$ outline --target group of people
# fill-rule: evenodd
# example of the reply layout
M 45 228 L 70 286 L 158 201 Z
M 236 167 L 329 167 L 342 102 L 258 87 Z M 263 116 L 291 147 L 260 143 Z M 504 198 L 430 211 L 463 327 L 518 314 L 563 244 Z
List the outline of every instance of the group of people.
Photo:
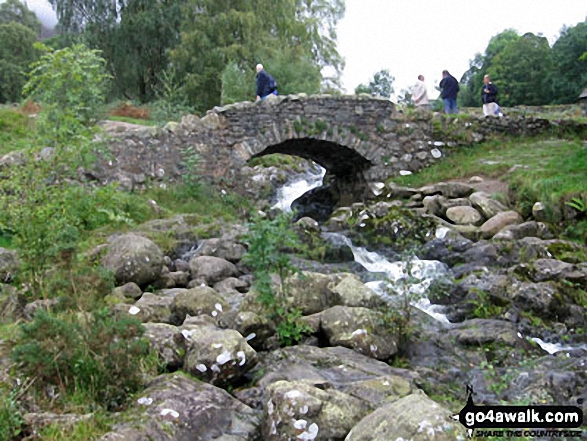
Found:
M 442 79 L 439 84 L 441 91 L 441 97 L 443 101 L 444 110 L 446 114 L 458 114 L 457 97 L 459 90 L 459 82 L 446 69 L 442 73 Z M 483 106 L 483 112 L 485 116 L 503 116 L 497 103 L 497 87 L 492 83 L 489 75 L 485 75 L 483 80 L 484 84 L 481 97 Z M 419 75 L 417 81 L 412 90 L 412 98 L 417 108 L 426 109 L 430 107 L 423 75 Z
M 458 114 L 457 97 L 459 90 L 459 82 L 446 69 L 442 73 L 442 79 L 439 84 L 441 91 L 445 114 Z M 256 101 L 263 101 L 270 95 L 277 95 L 277 84 L 275 80 L 264 68 L 262 64 L 257 64 L 256 69 L 257 73 L 256 80 Z M 482 94 L 483 112 L 485 116 L 503 116 L 497 103 L 497 87 L 492 83 L 489 75 L 484 75 L 484 86 L 482 90 Z M 429 101 L 423 75 L 419 75 L 416 83 L 412 89 L 412 99 L 416 107 L 420 109 L 429 109 Z

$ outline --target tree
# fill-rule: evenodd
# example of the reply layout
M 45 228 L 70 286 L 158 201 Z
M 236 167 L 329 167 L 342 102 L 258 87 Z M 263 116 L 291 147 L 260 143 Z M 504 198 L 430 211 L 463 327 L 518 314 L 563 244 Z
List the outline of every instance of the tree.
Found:
M 7 24 L 0 24 L 0 55 L 0 103 L 5 102 L 18 102 L 22 97 L 22 89 L 26 81 L 25 73 L 29 70 L 29 66 L 37 57 L 37 53 L 33 46 L 37 38 L 36 34 L 29 28 L 22 24 L 15 22 L 11 22 Z
M 34 99 L 41 104 L 43 109 L 39 116 L 38 126 L 41 133 L 56 141 L 73 138 L 93 122 L 96 116 L 98 107 L 103 103 L 108 76 L 105 71 L 105 60 L 99 56 L 98 51 L 88 49 L 83 45 L 78 45 L 54 51 L 38 43 L 39 47 L 46 52 L 34 66 L 29 80 L 24 87 L 24 93 Z
M 42 25 L 35 13 L 27 8 L 26 4 L 18 0 L 6 0 L 4 3 L 0 4 L 0 24 L 19 23 L 34 32 L 37 37 L 39 36 L 42 30 Z
M 182 13 L 181 7 L 187 0 L 50 0 L 57 13 L 59 20 L 59 28 L 64 35 L 67 44 L 83 42 L 91 48 L 102 50 L 102 55 L 107 61 L 107 66 L 114 79 L 117 91 L 130 99 L 138 99 L 146 102 L 154 97 L 161 73 L 169 66 L 169 52 L 179 41 L 179 26 Z
M 395 79 L 386 68 L 375 73 L 372 80 L 369 82 L 368 86 L 361 84 L 355 89 L 355 94 L 366 93 L 387 98 L 390 98 L 394 91 L 393 84 Z
M 537 36 L 531 33 L 527 33 L 514 42 L 506 46 L 492 61 L 487 71 L 499 90 L 498 101 L 502 106 L 533 105 L 541 105 L 550 104 L 552 97 L 552 87 L 550 81 L 550 73 L 553 67 L 550 47 L 546 38 L 541 36 Z
M 516 30 L 511 29 L 507 29 L 492 37 L 489 42 L 484 54 L 476 54 L 474 58 L 470 62 L 470 67 L 468 71 L 464 73 L 460 81 L 465 86 L 458 96 L 459 104 L 463 107 L 472 107 L 479 106 L 481 102 L 481 90 L 483 86 L 483 78 L 490 68 L 494 59 L 501 53 L 511 44 L 517 41 L 520 37 Z
M 554 68 L 552 72 L 552 81 L 554 92 L 553 101 L 556 103 L 571 103 L 576 102 L 578 96 L 587 85 L 587 21 L 578 24 L 574 27 L 566 28 L 563 29 L 560 36 L 554 44 L 552 48 L 552 58 Z
M 262 62 L 277 79 L 281 94 L 288 90 L 300 92 L 299 88 L 315 90 L 316 76 L 326 67 L 332 67 L 335 72 L 341 70 L 342 62 L 336 48 L 335 25 L 344 12 L 344 3 L 340 0 L 260 0 L 253 2 L 242 0 L 188 0 L 182 31 L 181 42 L 172 52 L 172 61 L 185 80 L 187 94 L 191 103 L 204 110 L 218 104 L 220 100 L 231 96 L 230 85 L 222 86 L 225 73 L 232 75 L 239 72 L 241 77 L 246 76 L 251 85 L 248 99 L 254 95 L 254 74 L 252 70 L 257 63 Z M 242 92 L 238 93 L 238 100 L 242 99 Z M 331 83 L 336 81 L 330 78 Z

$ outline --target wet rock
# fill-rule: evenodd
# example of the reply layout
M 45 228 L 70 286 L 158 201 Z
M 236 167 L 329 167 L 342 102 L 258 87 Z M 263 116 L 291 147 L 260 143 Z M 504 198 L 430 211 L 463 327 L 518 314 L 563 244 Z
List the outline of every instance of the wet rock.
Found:
M 192 258 L 189 263 L 191 272 L 192 278 L 205 280 L 206 284 L 212 285 L 224 279 L 231 277 L 238 277 L 239 272 L 235 265 L 224 259 L 212 256 L 198 256 Z
M 149 239 L 135 234 L 127 234 L 114 238 L 109 246 L 107 254 L 102 259 L 102 264 L 106 269 L 111 270 L 114 274 L 117 285 L 122 285 L 130 282 L 134 282 L 139 286 L 146 286 L 157 281 L 161 275 L 163 264 L 163 254 L 158 246 Z
M 322 312 L 321 326 L 330 345 L 347 347 L 365 355 L 381 360 L 387 360 L 397 352 L 397 336 L 380 324 L 385 322 L 383 314 L 366 308 L 354 307 L 336 306 Z
M 184 362 L 184 370 L 206 382 L 219 386 L 225 386 L 242 381 L 242 376 L 257 363 L 257 354 L 241 334 L 234 330 L 220 329 L 204 321 L 197 323 L 182 324 L 181 331 L 187 341 L 186 356 Z
M 159 358 L 165 369 L 172 371 L 179 369 L 183 365 L 183 361 L 185 354 L 185 339 L 178 328 L 171 325 L 160 323 L 144 323 L 145 332 L 144 335 L 149 342 L 151 352 L 157 353 Z
M 142 440 L 163 441 L 186 440 L 199 439 L 203 440 L 222 439 L 230 440 L 255 441 L 260 438 L 260 414 L 239 401 L 223 390 L 202 382 L 195 381 L 179 374 L 167 374 L 158 377 L 145 389 L 132 408 L 125 412 L 124 421 L 114 425 L 112 431 L 102 437 L 100 441 L 138 441 Z
M 501 320 L 485 319 L 471 319 L 459 324 L 453 329 L 449 330 L 450 335 L 454 336 L 459 343 L 465 345 L 477 345 L 495 342 L 504 344 L 508 346 L 518 347 L 522 346 L 525 342 L 518 334 L 513 323 Z
M 344 278 L 332 288 L 332 292 L 339 297 L 342 305 L 352 307 L 358 307 L 377 308 L 385 305 L 385 303 L 380 295 L 379 295 L 365 285 L 357 276 L 351 275 Z
M 356 425 L 347 436 L 346 441 L 387 441 L 391 439 L 398 439 L 418 441 L 426 441 L 430 440 L 445 441 L 460 439 L 466 439 L 466 432 L 464 426 L 452 419 L 452 412 L 433 401 L 423 394 L 412 394 L 395 402 L 382 407 L 367 416 Z
M 479 212 L 475 209 L 469 206 L 456 206 L 447 209 L 445 214 L 447 219 L 458 225 L 479 225 L 483 220 L 483 218 Z
M 491 218 L 481 225 L 480 230 L 484 238 L 488 238 L 492 237 L 504 228 L 509 225 L 516 224 L 520 224 L 523 220 L 517 212 L 513 211 L 508 211 L 504 212 L 500 212 Z
M 183 323 L 187 315 L 193 316 L 204 315 L 208 315 L 215 318 L 231 309 L 226 301 L 212 288 L 205 286 L 203 287 L 198 287 L 183 291 L 174 296 L 171 309 L 177 323 Z
M 436 238 L 423 245 L 418 251 L 418 255 L 421 259 L 430 260 L 438 260 L 452 267 L 453 266 L 459 263 L 463 263 L 466 261 L 463 253 L 473 246 L 473 242 L 456 233 L 449 233 L 443 238 Z
M 13 280 L 14 277 L 18 272 L 20 268 L 21 264 L 18 258 L 17 252 L 15 251 L 0 247 L 0 283 L 7 283 Z
M 367 412 L 361 400 L 331 388 L 325 388 L 320 383 L 316 386 L 311 383 L 302 381 L 289 382 L 285 381 L 278 381 L 268 387 L 265 394 L 264 419 L 263 435 L 265 440 L 271 440 L 278 441 L 286 439 L 310 440 L 317 439 L 344 439 L 350 430 Z
M 477 208 L 481 211 L 485 218 L 489 219 L 501 212 L 509 211 L 505 205 L 498 201 L 492 198 L 490 194 L 483 192 L 476 192 L 470 195 L 469 200 L 472 202 L 473 206 Z

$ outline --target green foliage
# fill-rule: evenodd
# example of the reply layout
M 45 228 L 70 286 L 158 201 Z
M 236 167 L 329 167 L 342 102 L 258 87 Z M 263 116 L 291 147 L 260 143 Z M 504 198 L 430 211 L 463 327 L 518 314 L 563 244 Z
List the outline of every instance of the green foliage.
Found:
M 5 0 L 0 6 L 0 24 L 18 23 L 30 29 L 36 36 L 40 35 L 42 29 L 42 25 L 34 12 L 29 9 L 26 4 L 18 0 Z
M 150 104 L 150 116 L 161 125 L 163 125 L 170 121 L 178 121 L 186 114 L 194 113 L 192 108 L 188 106 L 186 97 L 185 88 L 178 77 L 176 70 L 171 67 L 161 73 L 158 78 L 159 82 L 156 92 L 156 100 Z
M 83 45 L 78 45 L 54 51 L 42 45 L 37 46 L 46 52 L 39 61 L 34 64 L 30 75 L 30 79 L 24 87 L 24 93 L 39 103 L 44 107 L 38 118 L 38 128 L 41 134 L 52 140 L 60 142 L 79 135 L 84 132 L 91 123 L 95 121 L 99 106 L 103 103 L 108 76 L 105 72 L 105 60 L 98 55 L 98 51 L 88 49 Z
M 65 426 L 62 424 L 56 423 L 47 425 L 39 430 L 39 437 L 45 441 L 85 441 L 98 439 L 110 430 L 112 422 L 112 417 L 109 417 L 107 413 L 102 411 L 97 411 L 92 414 L 90 418 L 81 420 L 77 423 L 70 426 Z
M 568 27 L 563 29 L 560 36 L 552 47 L 553 69 L 551 79 L 553 83 L 555 103 L 574 103 L 587 84 L 587 20 L 572 27 Z
M 186 4 L 180 44 L 171 51 L 172 59 L 185 81 L 187 93 L 191 104 L 202 110 L 208 109 L 222 102 L 226 103 L 253 99 L 255 85 L 254 66 L 261 61 L 276 79 L 280 94 L 296 92 L 313 92 L 321 80 L 330 85 L 336 84 L 343 61 L 336 50 L 336 24 L 344 12 L 344 2 L 340 0 L 313 2 L 290 0 L 262 0 L 255 2 L 237 2 L 230 0 L 189 0 Z M 320 73 L 325 66 L 333 67 L 336 73 L 333 78 L 323 79 Z
M 48 386 L 56 387 L 60 392 L 58 400 L 65 400 L 65 396 L 80 394 L 90 401 L 101 405 L 109 409 L 118 409 L 124 405 L 127 397 L 141 387 L 141 361 L 147 353 L 148 345 L 141 337 L 143 330 L 139 320 L 113 317 L 105 310 L 95 311 L 91 316 L 78 314 L 56 315 L 40 309 L 32 322 L 21 325 L 21 334 L 12 352 L 12 357 L 26 376 L 35 379 L 35 385 L 39 392 L 46 391 Z
M 303 333 L 307 332 L 307 327 L 299 321 L 301 314 L 296 308 L 292 308 L 286 303 L 289 290 L 287 279 L 297 271 L 286 251 L 301 247 L 298 236 L 291 230 L 291 215 L 281 214 L 274 219 L 256 218 L 249 226 L 249 231 L 245 239 L 249 249 L 243 259 L 245 263 L 251 266 L 255 279 L 254 288 L 257 293 L 257 299 L 267 311 L 272 319 L 276 321 L 278 330 L 278 336 L 282 344 L 291 344 L 300 340 Z M 272 274 L 278 275 L 279 280 L 277 284 L 272 281 Z
M 0 439 L 7 440 L 20 439 L 23 423 L 22 416 L 17 404 L 18 389 L 13 389 L 7 393 L 3 390 L 0 389 Z
M 17 22 L 12 22 L 4 23 L 0 18 L 0 40 L 2 43 L 0 46 L 0 103 L 9 102 L 19 102 L 22 96 L 22 91 L 23 87 L 26 82 L 26 73 L 29 69 L 29 65 L 38 58 L 38 54 L 34 47 L 37 36 L 34 31 L 25 25 Z M 0 4 L 0 8 L 6 4 Z
M 32 119 L 18 110 L 11 107 L 7 108 L 0 107 L 0 156 L 11 151 L 29 148 L 31 143 L 35 141 L 36 129 Z
M 355 90 L 355 94 L 367 93 L 375 96 L 379 96 L 389 98 L 394 93 L 393 83 L 395 79 L 386 68 L 375 73 L 372 79 L 367 86 L 360 84 Z
M 532 105 L 542 105 L 549 104 L 553 97 L 552 83 L 550 77 L 553 67 L 551 52 L 547 39 L 541 36 L 537 36 L 531 33 L 527 33 L 511 44 L 507 45 L 491 62 L 491 66 L 487 68 L 487 72 L 492 78 L 499 91 L 498 100 L 501 106 Z

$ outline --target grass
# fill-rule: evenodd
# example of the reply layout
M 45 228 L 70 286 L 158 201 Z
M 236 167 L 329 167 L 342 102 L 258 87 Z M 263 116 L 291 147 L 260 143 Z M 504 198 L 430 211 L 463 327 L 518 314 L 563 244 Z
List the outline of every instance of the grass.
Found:
M 34 128 L 34 121 L 27 115 L 21 112 L 16 108 L 4 106 L 0 106 L 0 156 L 5 154 L 11 151 L 18 150 L 29 147 L 35 142 L 36 132 Z
M 451 151 L 441 163 L 412 175 L 393 178 L 394 183 L 409 186 L 420 186 L 431 183 L 455 179 L 464 179 L 478 174 L 487 178 L 498 178 L 508 183 L 512 189 L 524 189 L 537 200 L 556 200 L 571 194 L 582 195 L 587 194 L 587 144 L 580 141 L 554 140 L 527 140 L 523 141 L 493 142 Z
M 110 115 L 105 118 L 108 120 L 122 122 L 146 126 L 156 126 L 158 122 L 151 120 L 139 119 L 130 117 L 111 115 Z

